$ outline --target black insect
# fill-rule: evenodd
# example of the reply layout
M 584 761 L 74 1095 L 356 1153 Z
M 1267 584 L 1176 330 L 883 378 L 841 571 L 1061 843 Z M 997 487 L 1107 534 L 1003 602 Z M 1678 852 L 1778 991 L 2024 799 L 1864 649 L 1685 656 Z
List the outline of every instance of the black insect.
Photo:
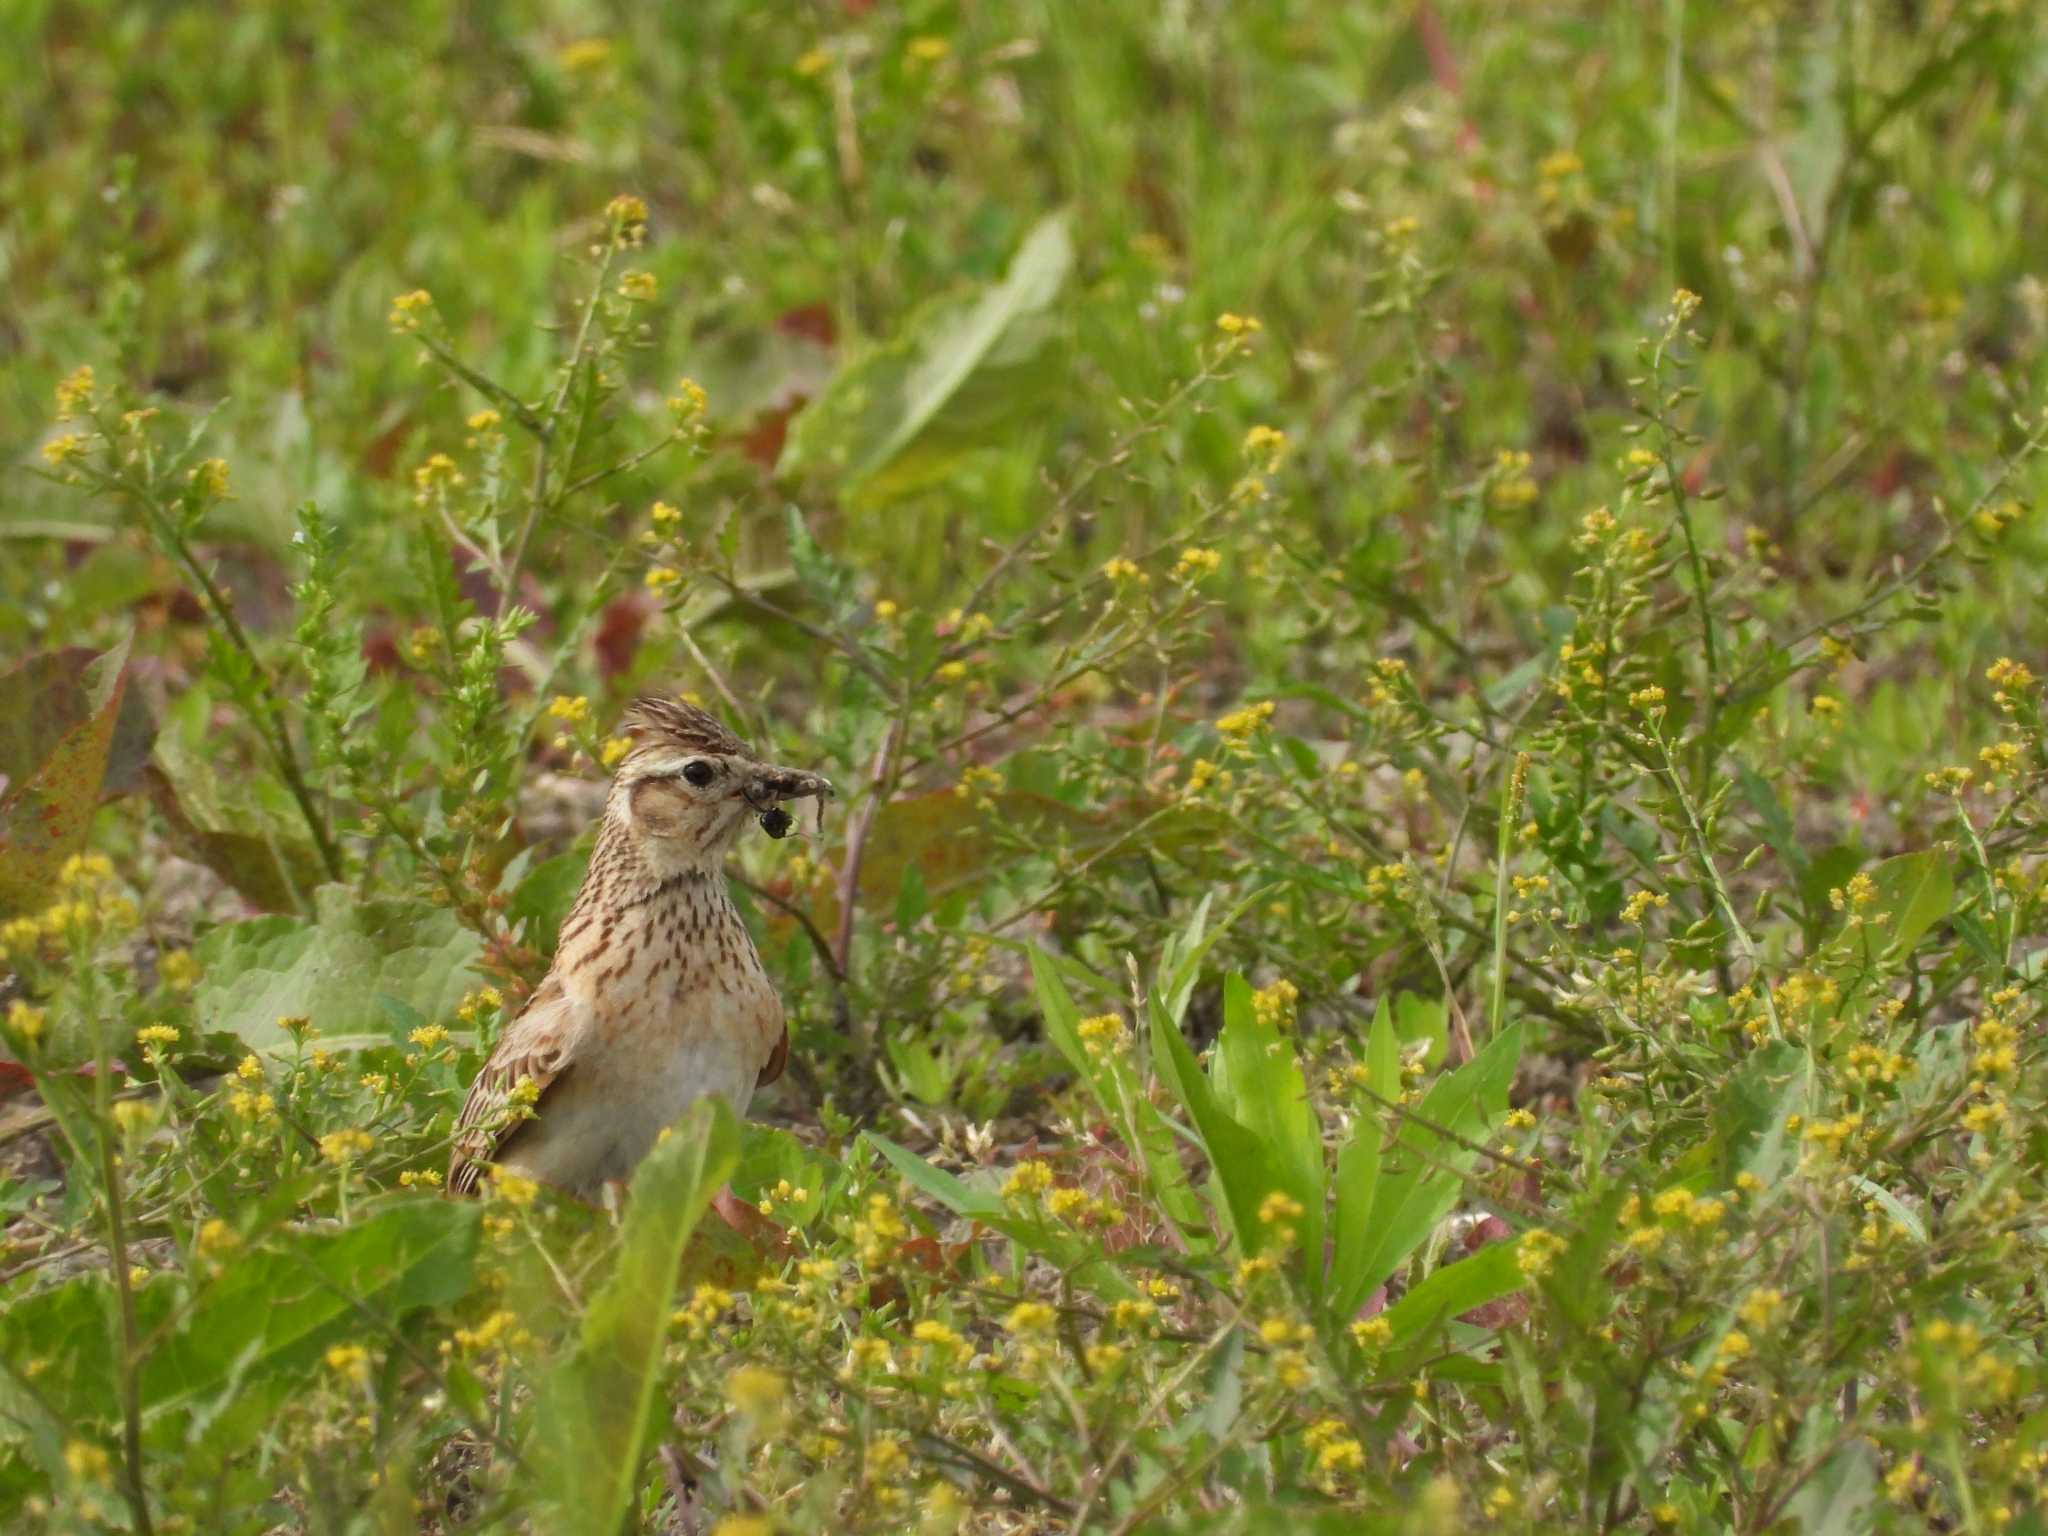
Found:
M 771 838 L 780 839 L 788 835 L 794 823 L 790 814 L 780 806 L 775 806 L 762 813 L 759 819 L 762 828 Z

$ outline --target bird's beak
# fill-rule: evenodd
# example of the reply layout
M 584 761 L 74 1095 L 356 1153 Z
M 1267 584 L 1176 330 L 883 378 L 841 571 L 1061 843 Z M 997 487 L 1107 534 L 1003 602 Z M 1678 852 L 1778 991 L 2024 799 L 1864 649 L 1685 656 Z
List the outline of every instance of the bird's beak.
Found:
M 756 769 L 747 781 L 745 793 L 748 801 L 758 808 L 786 800 L 812 798 L 822 801 L 832 798 L 834 789 L 830 781 L 821 775 L 794 769 L 765 765 Z

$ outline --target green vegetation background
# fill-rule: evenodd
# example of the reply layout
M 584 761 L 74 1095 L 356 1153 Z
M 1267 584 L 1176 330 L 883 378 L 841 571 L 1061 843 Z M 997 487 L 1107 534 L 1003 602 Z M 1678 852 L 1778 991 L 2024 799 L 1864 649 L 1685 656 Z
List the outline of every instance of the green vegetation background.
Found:
M 2043 340 L 2048 333 L 2048 27 L 2021 3 L 1198 5 L 169 6 L 12 1 L 0 61 L 0 458 L 0 1001 L 7 1002 L 0 1511 L 50 1529 L 521 1528 L 785 1530 L 1354 1528 L 2041 1529 L 2040 870 Z M 502 1187 L 478 1209 L 432 1196 L 462 1083 L 548 955 L 627 698 L 682 688 L 850 791 L 816 837 L 742 850 L 747 909 L 792 1007 L 796 1067 L 752 1128 L 696 1121 L 647 1168 L 622 1227 Z M 700 1236 L 675 1294 L 676 1254 L 710 1191 L 727 1180 L 794 1235 L 762 1254 Z

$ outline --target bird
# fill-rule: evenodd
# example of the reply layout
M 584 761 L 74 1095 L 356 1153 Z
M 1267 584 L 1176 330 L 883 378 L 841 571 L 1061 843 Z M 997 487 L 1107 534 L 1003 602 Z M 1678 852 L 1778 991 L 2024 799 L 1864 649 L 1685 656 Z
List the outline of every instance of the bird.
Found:
M 475 1194 L 491 1169 L 502 1170 L 596 1205 L 618 1191 L 662 1134 L 698 1099 L 716 1094 L 742 1116 L 754 1091 L 780 1076 L 790 1050 L 783 1003 L 731 898 L 723 861 L 752 817 L 777 837 L 790 825 L 781 801 L 830 799 L 833 785 L 821 774 L 765 763 L 717 717 L 683 700 L 649 696 L 628 706 L 619 729 L 630 745 L 616 767 L 587 873 L 563 926 L 551 969 L 501 1035 L 472 1082 L 455 1127 L 447 1185 L 452 1194 Z

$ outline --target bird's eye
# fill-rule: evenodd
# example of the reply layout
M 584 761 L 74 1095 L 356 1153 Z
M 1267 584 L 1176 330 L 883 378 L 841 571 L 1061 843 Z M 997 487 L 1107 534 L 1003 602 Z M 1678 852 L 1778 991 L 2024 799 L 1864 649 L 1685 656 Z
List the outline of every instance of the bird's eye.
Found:
M 701 787 L 709 784 L 715 776 L 715 770 L 712 764 L 703 760 L 692 760 L 685 765 L 682 771 L 683 776 L 690 784 Z

